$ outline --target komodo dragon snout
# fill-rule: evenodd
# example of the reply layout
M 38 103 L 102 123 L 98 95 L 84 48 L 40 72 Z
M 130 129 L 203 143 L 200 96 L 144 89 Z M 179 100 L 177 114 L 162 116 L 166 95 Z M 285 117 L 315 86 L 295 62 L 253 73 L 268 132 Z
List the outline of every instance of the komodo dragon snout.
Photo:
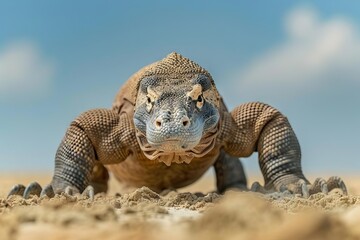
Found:
M 134 118 L 135 126 L 137 130 L 140 144 L 147 154 L 148 159 L 158 159 L 169 165 L 173 162 L 189 162 L 193 157 L 202 155 L 213 142 L 208 139 L 203 139 L 210 129 L 214 128 L 218 125 L 219 119 L 218 105 L 217 98 L 213 98 L 217 93 L 210 78 L 202 74 L 192 74 L 185 76 L 177 76 L 171 75 L 158 77 L 150 76 L 144 77 L 140 82 L 139 91 L 136 103 Z

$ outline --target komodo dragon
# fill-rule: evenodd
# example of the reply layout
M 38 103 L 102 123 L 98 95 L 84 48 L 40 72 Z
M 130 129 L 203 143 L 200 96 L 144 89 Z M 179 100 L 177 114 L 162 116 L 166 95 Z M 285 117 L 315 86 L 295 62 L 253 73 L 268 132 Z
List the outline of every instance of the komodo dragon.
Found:
M 45 195 L 52 197 L 56 194 L 64 192 L 69 194 L 82 193 L 91 198 L 98 192 L 106 192 L 110 172 L 121 182 L 138 187 L 146 186 L 157 192 L 183 187 L 192 183 L 201 177 L 210 167 L 214 165 L 217 181 L 217 190 L 221 193 L 230 188 L 246 189 L 246 178 L 239 157 L 247 157 L 258 151 L 259 164 L 265 181 L 264 187 L 256 182 L 251 189 L 261 191 L 289 191 L 306 197 L 317 192 L 327 192 L 337 187 L 347 194 L 344 182 L 338 177 L 331 177 L 326 181 L 320 177 L 310 184 L 303 174 L 300 163 L 301 155 L 299 143 L 286 117 L 274 108 L 263 103 L 256 102 L 240 105 L 229 113 L 217 89 L 211 76 L 202 66 L 176 53 L 172 53 L 162 60 L 146 66 L 130 77 L 117 94 L 111 110 L 105 109 L 90 110 L 82 114 L 71 123 L 57 151 L 55 161 L 55 171 L 51 183 L 43 188 L 35 181 L 26 187 L 20 184 L 14 186 L 8 195 L 23 195 L 26 199 L 31 195 Z

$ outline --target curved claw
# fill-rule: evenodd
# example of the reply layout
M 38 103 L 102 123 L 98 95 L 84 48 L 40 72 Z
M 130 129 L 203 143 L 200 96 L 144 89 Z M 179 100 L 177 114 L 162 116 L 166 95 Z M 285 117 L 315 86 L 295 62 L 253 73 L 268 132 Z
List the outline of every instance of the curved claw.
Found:
M 250 189 L 250 191 L 255 192 L 265 193 L 265 189 L 263 187 L 260 183 L 256 181 L 256 182 L 253 183 Z
M 65 195 L 66 194 L 70 196 L 74 196 L 74 195 L 79 193 L 79 192 L 76 188 L 71 186 L 67 186 L 65 189 L 64 193 L 65 191 Z
M 297 183 L 299 186 L 301 190 L 301 193 L 304 198 L 308 198 L 310 194 L 309 195 L 309 190 L 307 186 L 307 183 L 302 179 L 300 179 Z
M 8 194 L 7 198 L 8 198 L 13 195 L 16 195 L 23 196 L 25 190 L 25 186 L 21 184 L 16 184 L 18 185 L 14 185 Z
M 49 184 L 45 186 L 42 190 L 40 194 L 40 197 L 42 197 L 46 196 L 50 198 L 53 198 L 55 195 L 55 193 L 51 184 Z
M 341 178 L 337 176 L 333 176 L 329 178 L 327 182 L 328 190 L 331 191 L 333 189 L 337 188 L 341 189 L 344 194 L 344 195 L 348 195 L 348 192 L 345 184 Z
M 258 192 L 264 194 L 269 194 L 274 192 L 274 189 L 268 189 L 263 186 L 258 182 L 257 181 L 253 183 L 250 189 L 250 191 L 254 192 Z
M 94 200 L 95 191 L 93 186 L 89 185 L 82 193 L 81 195 L 87 197 L 92 201 Z M 67 186 L 64 191 L 65 193 L 66 194 L 70 196 L 75 196 L 73 195 L 79 194 L 79 190 L 76 188 L 72 186 Z
M 323 194 L 328 194 L 328 186 L 326 181 L 322 178 L 318 178 L 316 179 L 315 179 L 314 183 L 309 187 L 309 191 L 310 195 L 320 192 L 325 193 Z
M 90 186 L 86 187 L 87 188 L 83 191 L 82 196 L 88 197 L 91 200 L 89 201 L 93 201 L 94 199 L 95 192 L 93 186 L 89 185 Z
M 32 195 L 40 196 L 40 194 L 42 190 L 42 188 L 39 183 L 35 182 L 33 182 L 29 184 L 26 188 L 24 192 L 23 197 L 25 199 L 27 199 Z
M 302 179 L 301 179 L 296 182 L 297 183 L 289 184 L 287 187 L 290 192 L 295 194 L 299 194 L 305 198 L 308 198 L 310 194 L 309 193 L 309 189 L 308 189 L 306 181 Z

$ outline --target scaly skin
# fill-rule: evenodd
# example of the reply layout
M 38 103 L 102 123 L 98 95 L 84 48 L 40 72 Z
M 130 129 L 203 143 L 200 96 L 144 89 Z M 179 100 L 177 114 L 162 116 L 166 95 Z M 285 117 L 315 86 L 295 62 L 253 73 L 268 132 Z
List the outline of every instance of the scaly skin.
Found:
M 55 172 L 51 183 L 43 189 L 36 183 L 32 183 L 26 188 L 22 185 L 16 185 L 9 194 L 23 194 L 25 198 L 33 194 L 52 195 L 63 192 L 72 193 L 83 192 L 91 197 L 97 192 L 107 191 L 108 169 L 120 181 L 137 187 L 146 186 L 158 192 L 188 185 L 200 178 L 211 166 L 215 168 L 218 192 L 223 192 L 230 188 L 246 189 L 246 178 L 239 157 L 247 157 L 258 151 L 260 167 L 265 181 L 264 188 L 256 182 L 251 189 L 262 192 L 287 190 L 307 196 L 320 191 L 325 192 L 334 188 L 341 188 L 346 194 L 346 187 L 340 178 L 332 177 L 327 182 L 319 178 L 312 185 L 303 175 L 300 162 L 301 158 L 300 147 L 297 138 L 286 117 L 269 105 L 258 102 L 243 104 L 228 112 L 210 74 L 196 63 L 176 53 L 172 53 L 162 60 L 145 67 L 133 75 L 120 90 L 115 99 L 112 110 L 98 109 L 85 112 L 72 122 L 57 151 L 55 162 Z

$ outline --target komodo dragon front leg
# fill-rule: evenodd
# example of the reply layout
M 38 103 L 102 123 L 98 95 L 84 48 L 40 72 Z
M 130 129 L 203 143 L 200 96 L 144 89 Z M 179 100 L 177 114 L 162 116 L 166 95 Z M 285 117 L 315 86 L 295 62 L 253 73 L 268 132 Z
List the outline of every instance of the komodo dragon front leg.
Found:
M 221 193 L 231 188 L 239 189 L 243 190 L 247 190 L 247 182 L 245 173 L 242 165 L 240 160 L 236 157 L 231 156 L 223 150 L 221 150 L 220 154 L 214 165 L 215 172 L 216 176 L 216 184 L 218 192 Z
M 82 193 L 92 198 L 96 192 L 107 191 L 108 172 L 103 165 L 108 164 L 118 163 L 126 159 L 128 152 L 128 148 L 125 143 L 131 142 L 130 137 L 131 126 L 126 115 L 119 115 L 111 110 L 101 109 L 86 111 L 72 122 L 65 135 L 57 151 L 55 159 L 55 172 L 51 183 L 42 189 L 40 185 L 35 181 L 26 187 L 20 184 L 14 186 L 8 195 L 22 195 L 25 199 L 32 195 L 46 195 L 51 197 L 59 193 L 65 192 L 69 194 Z
M 230 113 L 226 112 L 224 118 L 220 137 L 224 142 L 224 151 L 228 154 L 238 157 L 248 157 L 254 152 L 258 152 L 259 163 L 264 179 L 264 188 L 258 183 L 253 184 L 252 190 L 264 192 L 275 190 L 280 191 L 288 190 L 293 193 L 300 194 L 305 197 L 318 192 L 322 192 L 326 193 L 335 188 L 341 188 L 345 195 L 347 192 L 344 182 L 338 177 L 331 177 L 326 181 L 321 178 L 316 179 L 313 184 L 310 184 L 303 174 L 300 163 L 301 159 L 300 147 L 297 138 L 286 117 L 277 110 L 270 106 L 262 103 L 255 102 L 241 105 L 237 107 Z M 239 167 L 228 170 L 227 174 L 232 176 L 231 171 L 239 171 Z M 231 185 L 222 187 L 227 188 L 235 184 L 234 181 L 228 180 Z M 242 182 L 234 178 L 235 181 Z

